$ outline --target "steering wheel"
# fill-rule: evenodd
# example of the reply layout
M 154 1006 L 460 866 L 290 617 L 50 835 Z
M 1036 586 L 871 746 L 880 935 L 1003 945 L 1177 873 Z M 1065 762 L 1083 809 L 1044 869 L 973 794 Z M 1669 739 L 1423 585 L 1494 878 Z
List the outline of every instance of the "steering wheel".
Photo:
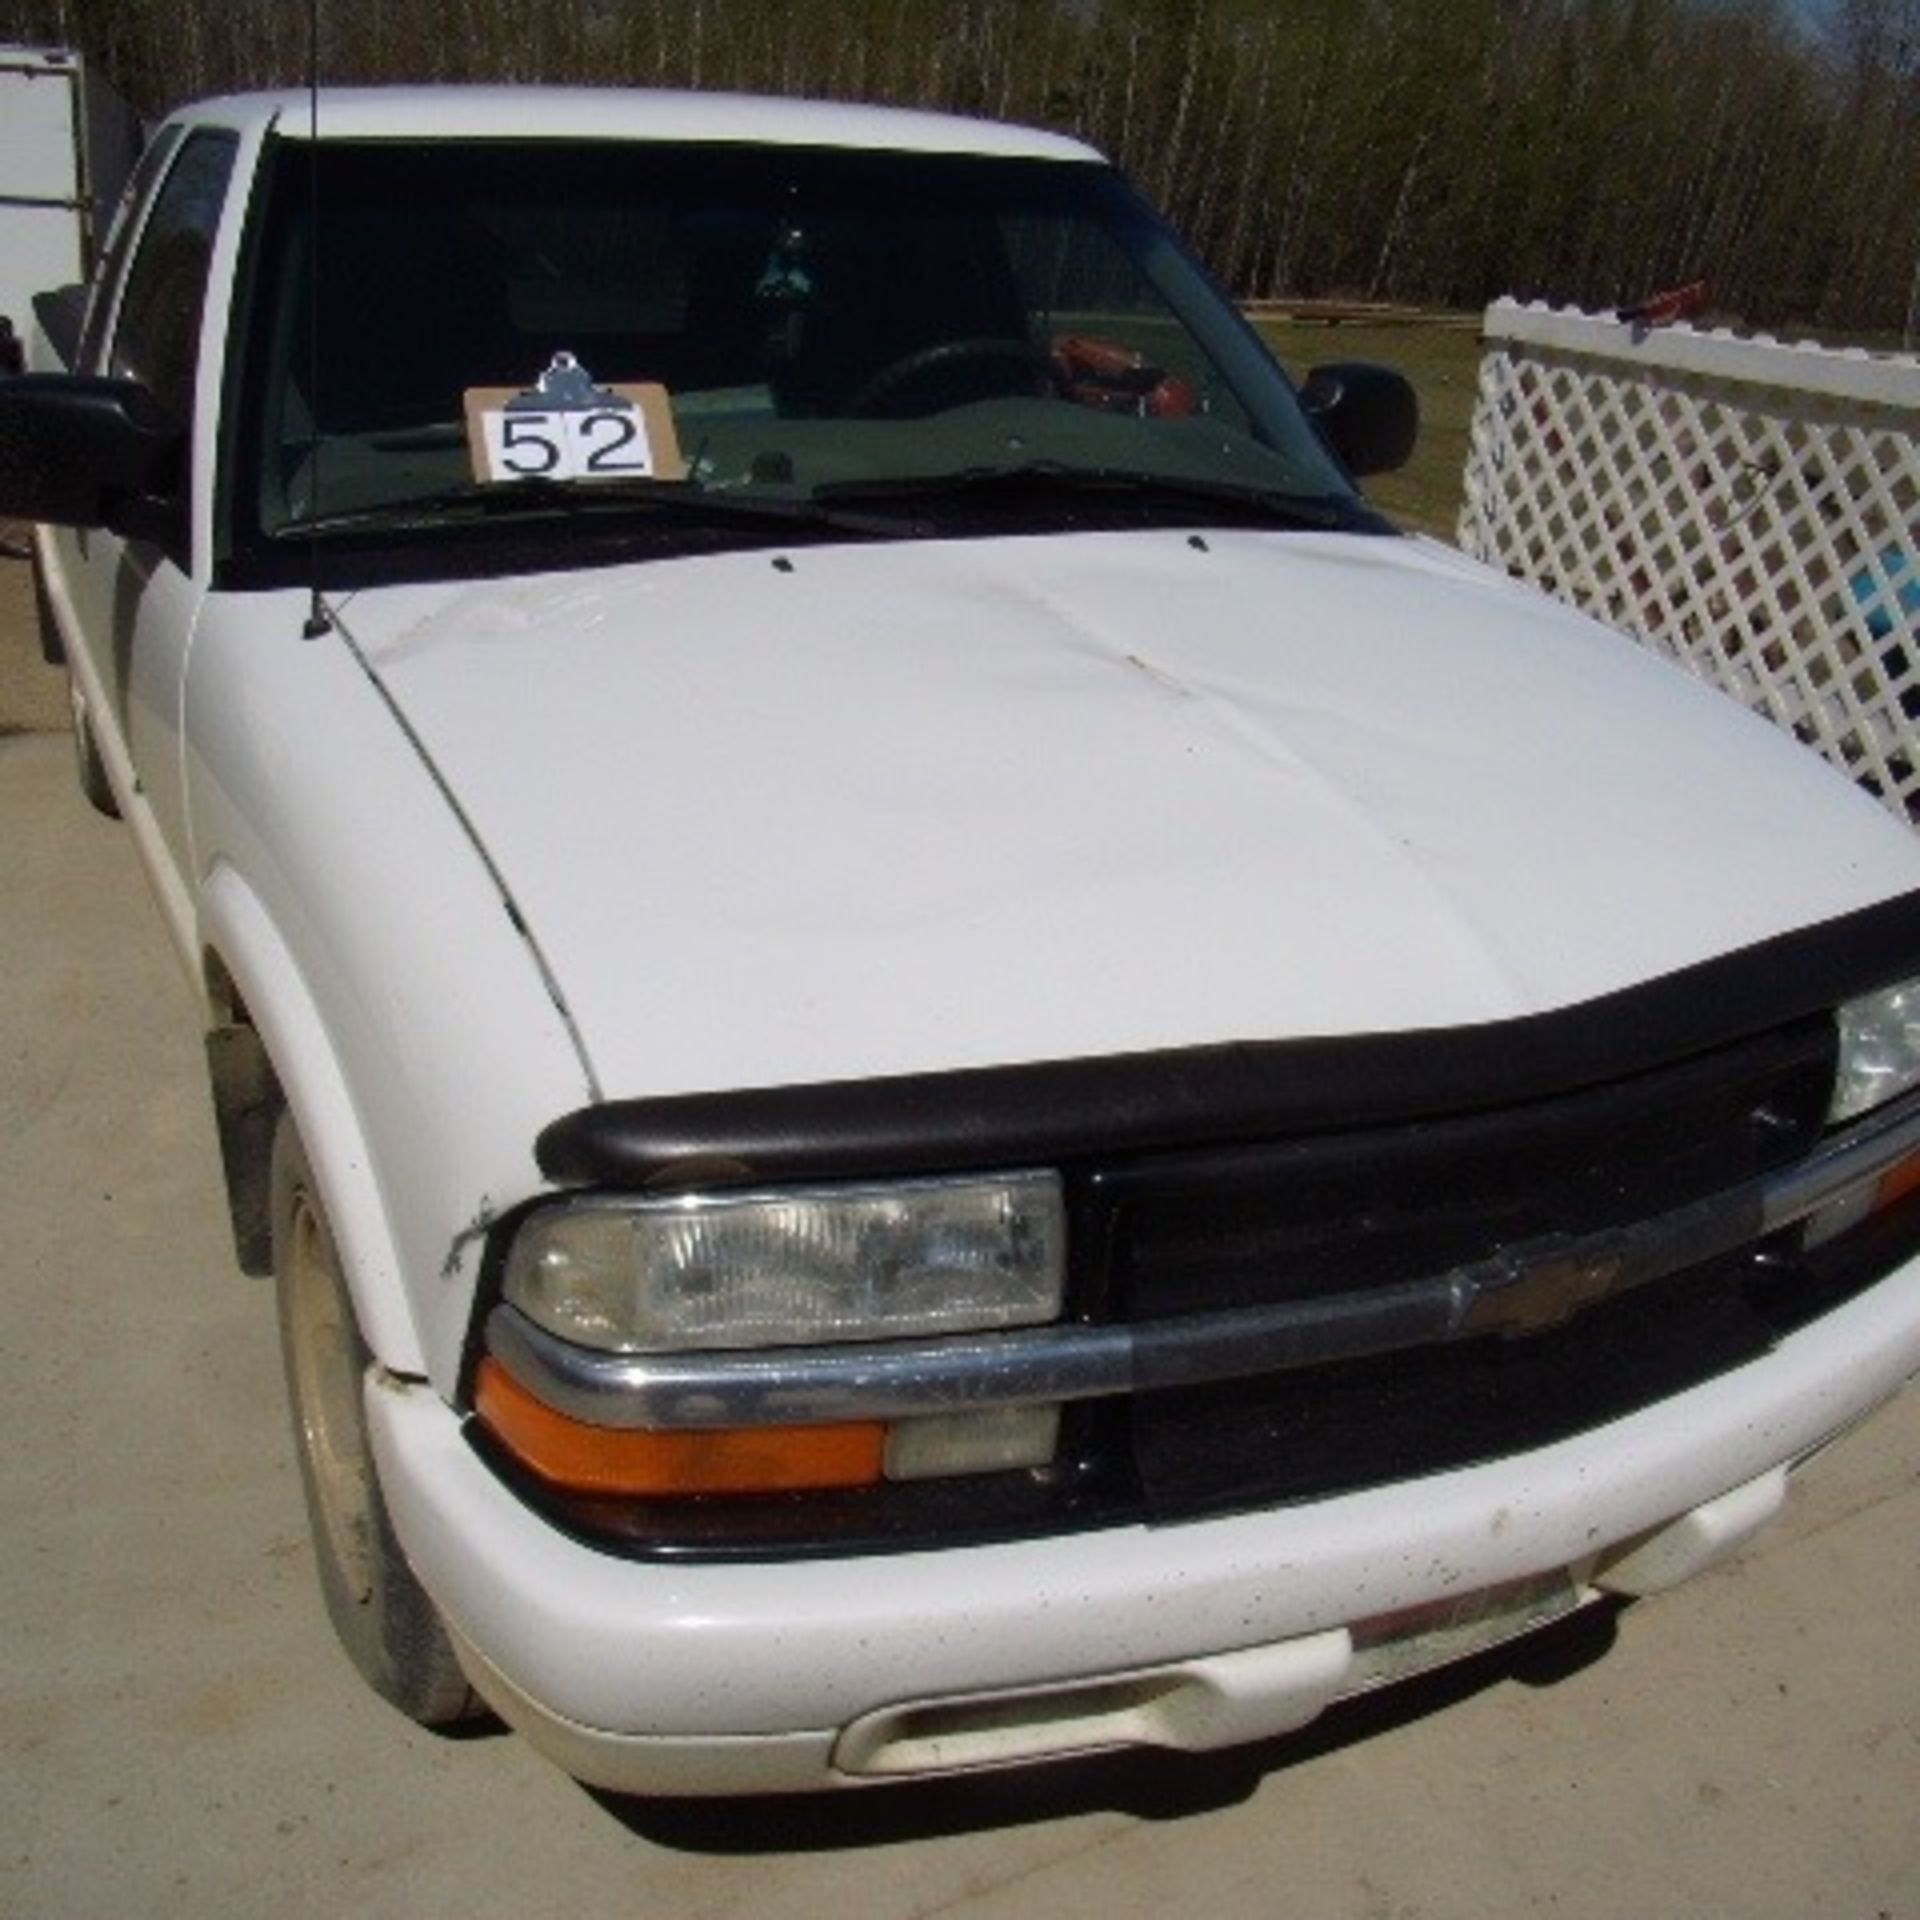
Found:
M 1010 393 L 1057 394 L 1061 386 L 1051 355 L 1027 341 L 1009 336 L 978 336 L 941 341 L 899 356 L 863 382 L 844 405 L 848 415 L 861 416 L 881 412 L 917 383 L 933 385 L 938 403 L 922 410 L 933 413 L 975 399 Z M 950 380 L 961 389 L 959 397 L 938 400 L 939 384 Z M 995 362 L 1015 376 L 1012 380 L 994 377 L 990 369 Z

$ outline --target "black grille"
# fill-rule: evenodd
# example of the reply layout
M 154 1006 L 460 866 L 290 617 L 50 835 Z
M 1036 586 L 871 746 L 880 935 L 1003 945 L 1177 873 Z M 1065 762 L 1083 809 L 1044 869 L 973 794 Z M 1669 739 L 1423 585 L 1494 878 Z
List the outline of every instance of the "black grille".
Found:
M 1830 1022 L 1815 1022 L 1661 1071 L 1564 1097 L 1446 1121 L 1150 1160 L 1092 1177 L 1093 1212 L 1107 1247 L 1103 1284 L 1113 1317 L 1138 1320 L 1375 1287 L 1430 1276 L 1520 1240 L 1633 1224 L 1802 1158 L 1819 1131 L 1831 1081 L 1834 1042 Z
M 1148 1511 L 1167 1516 L 1276 1504 L 1440 1472 L 1564 1439 L 1676 1393 L 1767 1351 L 1775 1331 L 1747 1294 L 1753 1263 L 1742 1259 L 1684 1273 L 1600 1306 L 1552 1332 L 1511 1340 L 1495 1336 L 1249 1382 L 1140 1397 L 1134 1406 L 1133 1455 Z
M 1093 1176 L 1089 1212 L 1102 1267 L 1093 1280 L 1115 1317 L 1143 1320 L 1393 1285 L 1486 1257 L 1514 1242 L 1630 1224 L 1738 1185 L 1802 1157 L 1818 1134 L 1832 1077 L 1832 1025 L 1816 1020 L 1625 1082 L 1457 1120 L 1159 1159 Z M 1147 1511 L 1164 1516 L 1273 1504 L 1435 1472 L 1561 1439 L 1669 1395 L 1764 1352 L 1780 1331 L 1768 1290 L 1782 1284 L 1758 1249 L 1681 1273 L 1583 1314 L 1562 1328 L 1517 1339 L 1495 1336 L 1241 1382 L 1139 1395 L 1127 1411 L 1127 1449 Z

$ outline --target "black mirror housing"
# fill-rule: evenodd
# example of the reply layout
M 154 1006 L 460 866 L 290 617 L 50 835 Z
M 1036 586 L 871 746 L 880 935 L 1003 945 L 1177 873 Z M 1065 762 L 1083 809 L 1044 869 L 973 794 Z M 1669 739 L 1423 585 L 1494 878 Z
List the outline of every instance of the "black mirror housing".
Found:
M 185 430 L 159 407 L 145 387 L 131 380 L 57 374 L 28 374 L 0 381 L 0 516 L 80 527 L 106 527 L 147 539 L 177 512 L 186 443 Z
M 1418 438 L 1419 404 L 1412 385 L 1396 369 L 1365 362 L 1338 362 L 1313 368 L 1299 394 L 1304 410 L 1351 473 L 1357 477 L 1396 470 L 1406 463 Z

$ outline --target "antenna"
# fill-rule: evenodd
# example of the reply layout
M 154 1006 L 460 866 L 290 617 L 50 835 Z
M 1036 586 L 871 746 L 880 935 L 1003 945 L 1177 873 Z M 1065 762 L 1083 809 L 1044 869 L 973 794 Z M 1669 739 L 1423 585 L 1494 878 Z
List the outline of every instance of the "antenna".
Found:
M 302 631 L 308 641 L 332 632 L 334 622 L 319 585 L 319 539 L 317 525 L 320 502 L 319 472 L 321 445 L 319 398 L 319 322 L 317 288 L 320 255 L 318 170 L 320 0 L 308 0 L 308 89 L 309 148 L 308 167 L 307 380 L 310 424 L 309 471 L 310 504 L 309 563 L 310 605 Z

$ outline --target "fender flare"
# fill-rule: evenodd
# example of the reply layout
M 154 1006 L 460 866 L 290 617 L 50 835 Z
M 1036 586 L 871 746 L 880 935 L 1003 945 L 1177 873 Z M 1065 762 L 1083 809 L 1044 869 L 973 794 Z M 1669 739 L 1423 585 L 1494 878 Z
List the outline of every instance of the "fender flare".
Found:
M 355 1103 L 306 978 L 264 903 L 233 866 L 219 861 L 204 880 L 200 905 L 202 943 L 225 969 L 246 1006 L 302 1139 L 325 1206 L 362 1334 L 379 1366 L 396 1375 L 425 1379 L 427 1371 L 419 1332 L 407 1303 L 400 1259 Z

